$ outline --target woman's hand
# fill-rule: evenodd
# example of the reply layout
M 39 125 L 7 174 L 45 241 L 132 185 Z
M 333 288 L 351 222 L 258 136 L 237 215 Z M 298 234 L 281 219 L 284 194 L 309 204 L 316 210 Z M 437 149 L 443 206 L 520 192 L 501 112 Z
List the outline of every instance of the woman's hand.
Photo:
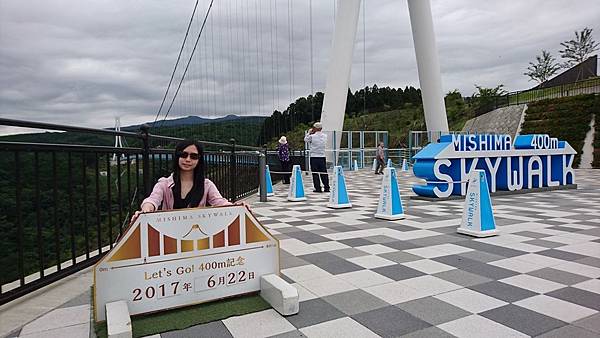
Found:
M 155 208 L 153 204 L 149 203 L 143 203 L 141 207 L 141 212 L 151 212 L 155 211 Z
M 132 216 L 130 222 L 130 224 L 132 224 L 136 221 L 140 214 L 148 212 L 152 212 L 155 211 L 155 206 L 150 203 L 144 203 L 141 208 L 141 210 L 135 211 L 135 212 Z
M 238 201 L 234 203 L 234 205 L 239 206 L 243 206 L 247 208 L 249 211 L 250 209 L 250 205 L 243 201 Z
M 129 223 L 130 225 L 134 223 L 142 212 L 138 210 L 139 211 L 135 211 L 131 218 Z

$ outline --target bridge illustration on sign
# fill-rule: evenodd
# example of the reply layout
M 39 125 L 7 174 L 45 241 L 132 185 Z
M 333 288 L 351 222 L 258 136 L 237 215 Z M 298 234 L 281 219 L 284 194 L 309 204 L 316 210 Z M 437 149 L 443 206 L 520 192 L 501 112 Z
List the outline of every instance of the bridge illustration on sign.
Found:
M 204 229 L 194 220 L 193 224 L 183 229 L 189 229 L 182 235 L 169 233 L 169 222 L 163 217 L 152 217 L 153 213 L 142 214 L 136 223 L 130 227 L 103 261 L 110 262 L 112 267 L 117 267 L 126 261 L 126 265 L 155 262 L 165 259 L 170 259 L 169 255 L 182 254 L 187 254 L 191 256 L 204 255 L 230 250 L 238 250 L 239 246 L 257 243 L 276 241 L 260 224 L 252 214 L 247 210 L 237 215 L 228 215 L 232 220 L 221 229 Z M 176 211 L 166 213 L 178 213 Z
M 199 224 L 193 224 L 189 231 L 183 236 L 183 238 L 187 237 L 193 230 L 196 230 L 200 231 L 203 235 L 207 236 L 209 235 L 202 231 Z

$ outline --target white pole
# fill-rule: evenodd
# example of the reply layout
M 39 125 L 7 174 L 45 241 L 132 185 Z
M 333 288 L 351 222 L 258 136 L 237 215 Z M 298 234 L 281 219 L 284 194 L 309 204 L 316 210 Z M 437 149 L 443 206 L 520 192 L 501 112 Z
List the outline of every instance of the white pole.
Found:
M 427 130 L 434 131 L 448 132 L 448 125 L 441 83 L 441 75 L 434 31 L 430 0 L 408 0 L 408 6 L 415 49 L 420 86 L 421 90 Z
M 123 148 L 121 136 L 120 135 L 116 135 L 115 138 L 115 144 L 114 148 Z M 120 124 L 120 117 L 115 117 L 115 130 L 116 132 L 120 132 L 121 131 Z M 117 154 L 115 152 L 113 155 L 113 162 L 116 162 L 117 158 Z M 124 154 L 121 154 L 121 157 L 124 158 Z
M 339 131 L 333 135 L 336 140 L 330 139 L 329 138 L 327 148 L 332 149 L 332 152 L 327 152 L 327 161 L 335 163 L 334 154 L 339 154 L 339 149 L 342 133 L 347 94 L 350 78 L 353 53 L 357 29 L 361 0 L 338 0 L 337 7 L 332 53 L 329 62 L 324 100 L 321 118 L 324 131 Z

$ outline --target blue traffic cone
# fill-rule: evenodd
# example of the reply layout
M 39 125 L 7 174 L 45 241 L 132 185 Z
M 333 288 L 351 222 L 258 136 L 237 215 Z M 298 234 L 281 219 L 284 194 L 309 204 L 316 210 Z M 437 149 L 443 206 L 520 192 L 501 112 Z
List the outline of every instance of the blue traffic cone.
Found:
M 266 165 L 265 175 L 266 195 L 268 197 L 274 196 L 274 193 L 272 181 L 270 173 L 269 165 Z M 260 194 L 260 188 L 258 194 L 259 196 Z
M 485 171 L 478 169 L 472 171 L 469 176 L 468 185 L 465 201 L 461 226 L 457 230 L 458 233 L 465 234 L 477 237 L 486 237 L 498 234 L 495 223 L 491 201 Z
M 396 176 L 396 170 L 392 167 L 384 168 L 384 173 L 377 212 L 375 215 L 376 218 L 391 220 L 396 220 L 405 218 L 399 189 Z
M 403 159 L 402 166 L 402 171 L 409 171 L 409 168 L 408 163 L 406 159 Z
M 332 208 L 348 208 L 353 207 L 349 200 L 348 192 L 347 192 L 343 170 L 341 166 L 334 166 L 334 174 L 333 181 L 331 187 L 329 199 L 329 204 L 328 202 L 327 207 Z
M 287 196 L 288 201 L 303 201 L 307 199 L 305 195 L 303 184 L 302 175 L 301 170 L 299 165 L 294 165 L 292 171 L 290 185 L 288 193 L 288 198 Z

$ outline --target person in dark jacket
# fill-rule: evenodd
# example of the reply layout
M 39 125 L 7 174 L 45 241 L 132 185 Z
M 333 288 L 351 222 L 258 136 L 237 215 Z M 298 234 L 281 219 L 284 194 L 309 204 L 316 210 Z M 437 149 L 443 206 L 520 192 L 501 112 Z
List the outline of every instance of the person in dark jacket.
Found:
M 281 136 L 278 142 L 277 149 L 278 153 L 278 157 L 281 164 L 281 171 L 287 173 L 291 172 L 291 168 L 290 151 L 289 145 L 285 136 Z M 291 174 L 283 174 L 283 184 L 290 184 L 290 178 Z
M 384 156 L 384 143 L 380 142 L 377 148 L 376 153 L 377 164 L 375 172 L 375 174 L 379 174 L 383 175 L 383 168 L 385 167 Z

